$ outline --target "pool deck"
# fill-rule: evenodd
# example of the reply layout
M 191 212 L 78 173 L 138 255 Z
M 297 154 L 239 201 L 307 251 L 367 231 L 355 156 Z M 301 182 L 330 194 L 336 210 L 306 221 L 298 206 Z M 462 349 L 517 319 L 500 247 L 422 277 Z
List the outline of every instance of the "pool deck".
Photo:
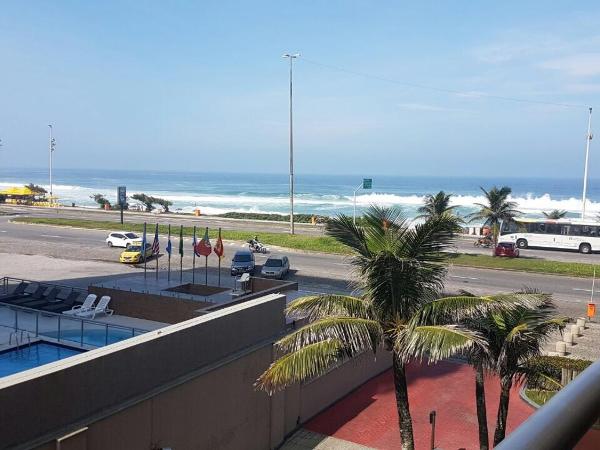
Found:
M 85 329 L 90 330 L 104 329 L 104 323 L 115 327 L 122 327 L 126 329 L 134 328 L 137 330 L 150 331 L 165 327 L 171 324 L 121 315 L 105 316 L 99 316 L 94 319 L 80 318 L 68 315 L 60 315 L 61 331 L 76 331 L 81 330 L 81 324 L 83 320 Z M 37 315 L 29 310 L 20 310 L 18 316 L 18 326 L 19 330 L 26 330 L 23 334 L 23 341 L 36 340 L 36 328 L 41 335 L 45 332 L 54 333 L 58 330 L 58 315 L 41 314 Z M 10 337 L 14 332 L 14 310 L 0 307 L 0 351 L 16 346 L 15 336 Z M 49 336 L 41 336 L 41 338 L 50 342 L 57 341 Z M 17 336 L 21 339 L 21 331 L 19 331 Z M 77 345 L 70 342 L 69 345 Z

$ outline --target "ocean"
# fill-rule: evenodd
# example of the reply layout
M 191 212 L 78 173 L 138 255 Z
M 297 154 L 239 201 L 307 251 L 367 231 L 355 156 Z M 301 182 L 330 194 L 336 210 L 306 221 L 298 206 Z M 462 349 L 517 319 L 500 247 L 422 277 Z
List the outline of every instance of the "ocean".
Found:
M 289 210 L 288 174 L 248 174 L 88 169 L 55 169 L 53 173 L 54 192 L 62 204 L 90 207 L 97 206 L 89 196 L 98 193 L 104 194 L 111 202 L 115 202 L 119 184 L 127 186 L 128 196 L 140 192 L 172 200 L 174 212 L 191 212 L 198 207 L 203 214 L 217 214 L 231 211 L 286 214 Z M 570 216 L 578 216 L 581 208 L 582 179 L 513 178 L 500 175 L 493 178 L 469 177 L 446 177 L 388 176 L 366 175 L 373 180 L 372 190 L 357 190 L 357 212 L 371 204 L 402 206 L 407 217 L 414 217 L 424 195 L 442 190 L 454 194 L 454 204 L 459 205 L 458 211 L 464 215 L 476 210 L 475 204 L 485 201 L 479 187 L 489 188 L 494 185 L 512 187 L 512 199 L 518 203 L 518 208 L 529 217 L 541 216 L 542 211 L 557 209 L 567 210 Z M 353 192 L 362 182 L 361 176 L 337 175 L 300 175 L 296 176 L 295 212 L 331 216 L 341 213 L 352 215 L 353 210 Z M 48 169 L 1 168 L 0 173 L 0 188 L 33 182 L 48 188 Z M 590 180 L 588 184 L 588 212 L 591 218 L 600 212 L 600 180 Z

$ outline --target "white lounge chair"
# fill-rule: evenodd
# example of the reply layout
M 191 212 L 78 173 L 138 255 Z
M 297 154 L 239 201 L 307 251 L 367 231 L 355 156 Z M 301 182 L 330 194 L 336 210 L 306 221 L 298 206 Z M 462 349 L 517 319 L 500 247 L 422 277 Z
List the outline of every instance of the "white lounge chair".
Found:
M 97 298 L 96 294 L 89 294 L 85 299 L 82 305 L 73 306 L 70 310 L 64 311 L 63 310 L 63 314 L 72 315 L 78 315 L 81 313 L 90 311 L 93 309 L 93 305 Z
M 108 304 L 112 301 L 110 296 L 102 296 L 95 307 L 90 310 L 81 312 L 76 314 L 77 316 L 82 317 L 91 317 L 93 320 L 97 314 L 104 314 L 109 316 L 113 314 L 114 311 L 108 308 Z

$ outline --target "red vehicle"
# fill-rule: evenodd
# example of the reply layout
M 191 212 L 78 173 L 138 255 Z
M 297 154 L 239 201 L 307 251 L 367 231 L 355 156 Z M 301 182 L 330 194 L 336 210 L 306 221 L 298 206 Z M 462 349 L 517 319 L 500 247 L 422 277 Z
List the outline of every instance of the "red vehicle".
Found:
M 495 251 L 495 256 L 515 257 L 519 257 L 519 250 L 515 243 L 507 242 L 501 242 L 496 246 Z

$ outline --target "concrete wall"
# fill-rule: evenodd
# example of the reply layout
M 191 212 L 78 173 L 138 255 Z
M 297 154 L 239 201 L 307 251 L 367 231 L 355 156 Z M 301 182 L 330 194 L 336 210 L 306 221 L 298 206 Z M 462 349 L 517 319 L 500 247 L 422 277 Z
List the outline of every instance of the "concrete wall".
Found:
M 272 295 L 138 337 L 27 372 L 0 379 L 0 448 L 35 448 L 45 450 L 56 448 L 55 440 L 77 430 L 88 429 L 62 442 L 61 450 L 130 450 L 169 447 L 176 449 L 268 449 L 277 447 L 296 427 L 298 420 L 302 423 L 390 365 L 383 354 L 375 363 L 369 353 L 339 366 L 320 378 L 271 397 L 253 388 L 253 383 L 273 359 L 273 341 L 283 333 L 285 297 Z
M 137 292 L 120 290 L 102 287 L 90 286 L 89 292 L 95 294 L 99 297 L 103 295 L 107 295 L 111 297 L 111 302 L 109 306 L 117 314 L 172 324 L 185 321 L 198 316 L 197 310 L 210 305 L 210 303 L 205 302 Z

